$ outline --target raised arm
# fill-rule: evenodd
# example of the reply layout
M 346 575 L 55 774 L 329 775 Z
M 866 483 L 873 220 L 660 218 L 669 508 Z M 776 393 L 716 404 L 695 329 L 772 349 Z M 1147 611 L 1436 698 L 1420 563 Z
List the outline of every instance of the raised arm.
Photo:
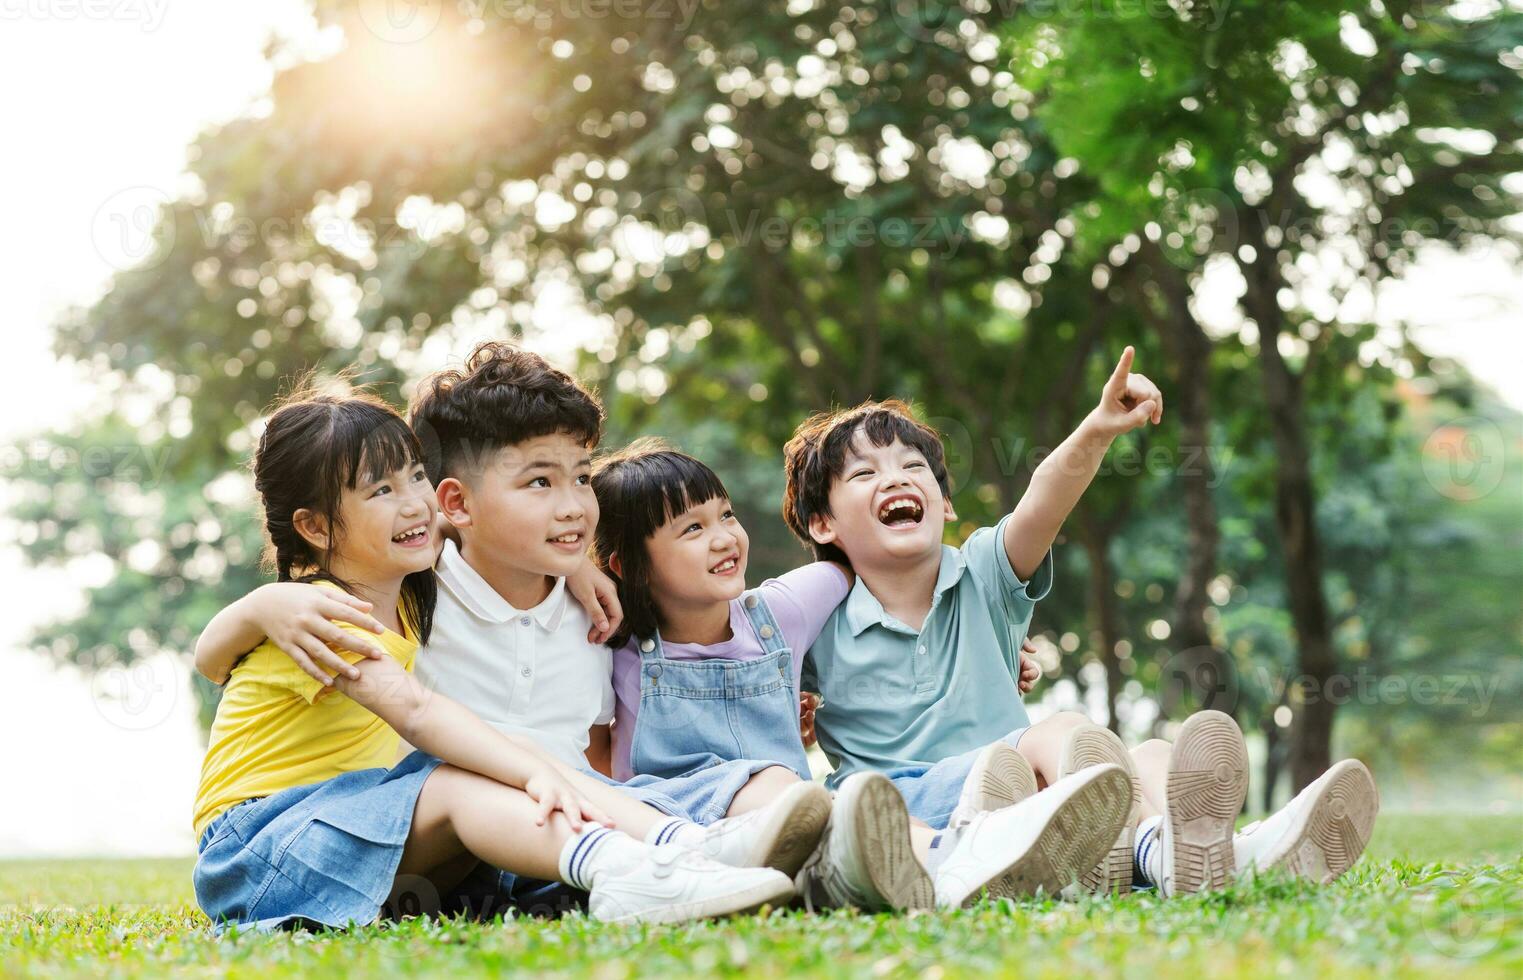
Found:
M 1118 436 L 1146 424 L 1162 422 L 1163 396 L 1155 384 L 1141 374 L 1130 373 L 1136 351 L 1129 345 L 1105 385 L 1100 402 L 1068 437 L 1035 470 L 1027 490 L 1005 526 L 1004 545 L 1015 575 L 1025 581 L 1035 574 L 1063 524 L 1094 477 L 1108 449 Z
M 336 689 L 372 711 L 401 735 L 406 742 L 453 765 L 525 791 L 541 805 L 538 823 L 542 824 L 552 811 L 563 810 L 575 831 L 581 829 L 583 819 L 613 825 L 606 814 L 583 798 L 531 743 L 498 732 L 460 704 L 426 688 L 395 659 L 384 657 L 377 659 L 361 659 L 353 665 L 357 678 L 341 673 L 334 678 Z
M 374 659 L 386 656 L 379 646 L 334 624 L 333 620 L 350 623 L 380 635 L 385 628 L 370 615 L 371 603 L 336 590 L 305 583 L 281 582 L 264 585 L 221 610 L 208 624 L 196 642 L 195 665 L 200 673 L 218 685 L 226 682 L 238 659 L 269 637 L 306 673 L 330 687 L 334 673 L 358 676 L 354 668 L 329 645 Z

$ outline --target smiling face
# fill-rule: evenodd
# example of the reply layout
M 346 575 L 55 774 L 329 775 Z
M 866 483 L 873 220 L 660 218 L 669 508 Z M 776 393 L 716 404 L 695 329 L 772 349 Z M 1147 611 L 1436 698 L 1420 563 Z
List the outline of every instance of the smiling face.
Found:
M 583 562 L 598 521 L 598 505 L 590 485 L 591 462 L 589 449 L 570 434 L 554 433 L 511 445 L 490 454 L 479 470 L 461 479 L 451 478 L 441 481 L 438 498 L 447 518 L 459 528 L 467 560 L 480 569 L 485 564 L 532 575 L 563 577 L 576 571 Z
M 341 580 L 378 586 L 430 568 L 434 564 L 436 496 L 421 463 L 415 463 L 386 473 L 361 475 L 355 486 L 344 488 L 339 500 L 338 521 L 329 568 Z M 298 511 L 294 519 L 298 529 L 319 550 L 327 543 L 328 528 L 310 511 Z
M 692 608 L 728 602 L 739 597 L 744 590 L 749 541 L 727 498 L 717 497 L 693 506 L 661 526 L 645 541 L 650 564 L 650 586 L 657 605 L 663 609 L 681 606 Z
M 846 451 L 840 476 L 833 480 L 829 493 L 829 514 L 817 514 L 810 520 L 809 533 L 817 543 L 838 545 L 857 569 L 887 567 L 926 560 L 929 555 L 939 557 L 945 523 L 956 516 L 949 499 L 944 495 L 928 461 L 920 451 L 896 439 L 885 446 L 876 446 L 860 431 L 854 435 Z

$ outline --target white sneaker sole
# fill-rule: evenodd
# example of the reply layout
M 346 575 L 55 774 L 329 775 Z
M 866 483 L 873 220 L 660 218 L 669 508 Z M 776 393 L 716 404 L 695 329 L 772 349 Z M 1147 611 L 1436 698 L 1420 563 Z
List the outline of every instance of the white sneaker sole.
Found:
M 1113 894 L 1124 895 L 1131 892 L 1133 863 L 1133 841 L 1142 794 L 1133 759 L 1117 735 L 1107 729 L 1091 723 L 1075 727 L 1064 744 L 1059 770 L 1062 777 L 1097 765 L 1112 764 L 1119 766 L 1131 782 L 1131 803 L 1126 821 L 1107 856 L 1080 878 L 1081 887 L 1092 894 L 1101 895 Z
M 1187 718 L 1171 750 L 1168 767 L 1163 836 L 1163 868 L 1170 885 L 1166 894 L 1185 894 L 1224 888 L 1235 871 L 1233 840 L 1236 820 L 1247 796 L 1248 762 L 1242 731 L 1228 715 L 1208 709 Z
M 657 905 L 641 911 L 610 917 L 599 917 L 600 921 L 620 923 L 673 924 L 745 914 L 770 904 L 780 907 L 786 904 L 795 894 L 792 882 L 780 874 L 775 879 L 728 894 L 681 904 Z
M 1359 760 L 1347 759 L 1333 765 L 1310 806 L 1306 807 L 1273 853 L 1257 862 L 1264 866 L 1284 869 L 1297 876 L 1322 884 L 1330 883 L 1348 871 L 1359 860 L 1370 838 L 1379 810 L 1379 793 L 1369 771 Z
M 796 875 L 818 844 L 831 814 L 831 795 L 820 784 L 802 781 L 789 787 L 771 808 L 767 820 L 757 830 L 757 848 L 760 853 L 754 866 L 771 868 L 782 872 L 791 878 Z
M 884 905 L 897 910 L 934 908 L 934 887 L 931 879 L 914 853 L 910 832 L 910 818 L 902 797 L 890 780 L 877 772 L 857 776 L 845 806 L 838 795 L 834 809 L 834 818 L 849 821 L 847 829 L 856 845 L 856 858 L 863 874 Z
M 987 747 L 977 758 L 965 781 L 959 808 L 973 814 L 1001 809 L 1022 801 L 1038 791 L 1036 776 L 1030 765 L 1017 749 L 1005 742 L 996 742 Z
M 1034 895 L 1040 891 L 1053 896 L 1075 882 L 1109 850 L 1129 812 L 1130 780 L 1120 769 L 1108 768 L 1069 777 L 1082 782 L 1046 819 L 1032 843 L 1014 862 L 990 877 L 985 884 L 972 890 L 959 904 L 967 908 L 985 896 L 992 899 Z M 1062 791 L 1057 784 L 1044 792 Z

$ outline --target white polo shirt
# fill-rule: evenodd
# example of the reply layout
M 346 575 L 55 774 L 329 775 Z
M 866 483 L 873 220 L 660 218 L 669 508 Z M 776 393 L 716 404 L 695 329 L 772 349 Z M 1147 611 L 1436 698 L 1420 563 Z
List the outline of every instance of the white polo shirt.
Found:
M 563 578 L 540 604 L 529 610 L 516 610 L 464 560 L 454 542 L 447 540 L 437 565 L 438 599 L 430 642 L 417 654 L 414 671 L 424 685 L 460 703 L 503 733 L 533 739 L 540 747 L 570 765 L 585 767 L 589 727 L 612 721 L 615 703 L 611 679 L 611 649 L 587 640 L 591 623 L 585 611 L 567 595 Z

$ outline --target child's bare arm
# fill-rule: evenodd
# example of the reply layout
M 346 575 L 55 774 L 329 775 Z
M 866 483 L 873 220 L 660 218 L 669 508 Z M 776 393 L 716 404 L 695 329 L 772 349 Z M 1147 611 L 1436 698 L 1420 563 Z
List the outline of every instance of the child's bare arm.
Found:
M 589 744 L 585 754 L 590 767 L 603 775 L 612 777 L 612 767 L 611 725 L 593 725 L 589 731 Z
M 370 615 L 371 603 L 333 589 L 305 583 L 279 582 L 262 586 L 223 609 L 210 621 L 198 639 L 195 652 L 196 670 L 217 684 L 225 683 L 238 659 L 269 637 L 307 674 L 330 686 L 333 673 L 357 676 L 353 667 L 329 646 L 374 658 L 386 656 L 379 646 L 335 625 L 333 620 L 350 623 L 380 634 L 385 628 Z
M 1063 524 L 1094 477 L 1105 454 L 1116 437 L 1148 423 L 1160 423 L 1163 409 L 1163 397 L 1157 386 L 1143 375 L 1130 373 L 1135 351 L 1128 345 L 1103 391 L 1100 402 L 1065 441 L 1037 467 L 1027 490 L 1006 525 L 1004 544 L 1011 566 L 1018 577 L 1025 580 L 1035 574 Z
M 358 678 L 342 674 L 334 678 L 337 690 L 369 709 L 398 732 L 406 742 L 459 768 L 483 775 L 507 786 L 521 788 L 542 805 L 537 823 L 543 824 L 553 810 L 564 811 L 574 830 L 580 830 L 584 819 L 612 826 L 608 815 L 582 797 L 553 765 L 549 764 L 529 742 L 500 733 L 458 703 L 426 688 L 394 659 L 385 657 L 378 660 L 363 659 L 354 664 Z

